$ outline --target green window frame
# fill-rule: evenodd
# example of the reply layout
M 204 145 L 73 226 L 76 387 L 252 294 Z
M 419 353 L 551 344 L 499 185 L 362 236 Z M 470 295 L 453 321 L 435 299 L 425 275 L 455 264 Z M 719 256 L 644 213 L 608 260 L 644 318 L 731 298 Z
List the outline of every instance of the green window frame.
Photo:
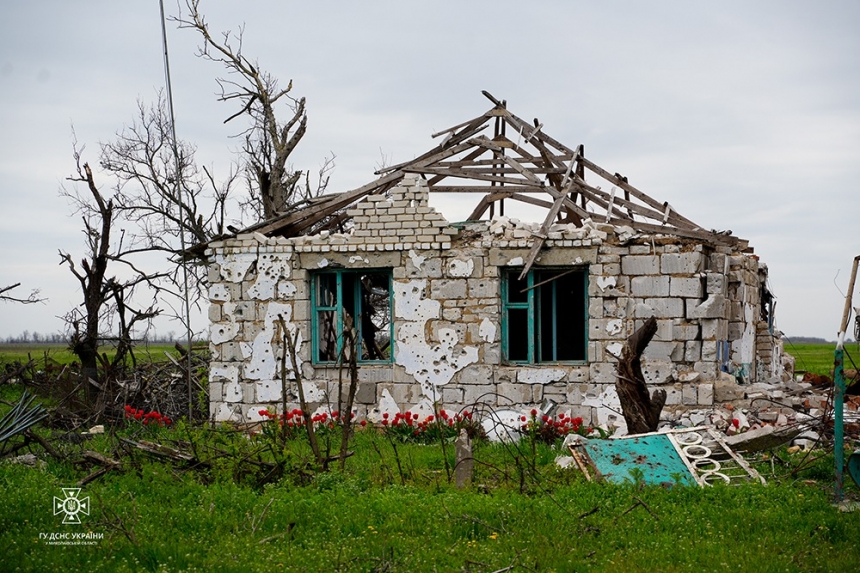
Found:
M 502 302 L 502 345 L 503 357 L 506 362 L 527 364 L 565 362 L 587 362 L 588 326 L 588 269 L 583 267 L 555 268 L 533 268 L 520 281 L 521 268 L 505 269 L 502 276 L 501 288 Z
M 392 311 L 393 306 L 391 269 L 333 269 L 313 273 L 311 277 L 312 335 L 313 364 L 336 364 L 342 355 L 344 342 L 344 330 L 350 323 L 355 327 L 359 349 L 357 363 L 389 363 L 392 359 L 393 330 Z

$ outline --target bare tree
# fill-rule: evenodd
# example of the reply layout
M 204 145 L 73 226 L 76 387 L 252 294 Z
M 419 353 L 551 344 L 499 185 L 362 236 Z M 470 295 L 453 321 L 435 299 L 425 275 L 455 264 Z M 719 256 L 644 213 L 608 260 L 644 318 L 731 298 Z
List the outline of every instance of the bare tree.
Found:
M 169 273 L 172 286 L 162 285 L 165 291 L 181 298 L 179 271 L 189 255 L 183 251 L 181 234 L 185 233 L 185 244 L 200 245 L 221 236 L 230 222 L 241 224 L 238 219 L 227 220 L 231 202 L 235 208 L 241 203 L 233 198 L 238 192 L 236 169 L 231 168 L 220 184 L 206 167 L 197 167 L 194 146 L 177 140 L 177 154 L 172 150 L 172 133 L 164 99 L 160 92 L 157 102 L 148 108 L 140 101 L 134 122 L 117 133 L 115 140 L 101 145 L 100 166 L 116 177 L 114 209 L 119 217 L 133 224 L 125 238 L 128 242 L 126 254 L 137 252 L 157 252 L 165 254 L 172 263 Z M 195 304 L 199 301 L 206 270 L 198 265 L 187 265 L 192 280 L 189 289 L 191 302 Z M 178 318 L 182 313 L 173 313 Z
M 177 164 L 171 145 L 171 127 L 163 95 L 159 92 L 156 103 L 148 108 L 140 101 L 134 123 L 117 133 L 116 139 L 101 146 L 100 166 L 117 177 L 115 209 L 127 219 L 138 224 L 142 230 L 135 238 L 135 243 L 145 249 L 177 254 L 178 249 L 176 240 L 183 228 L 191 242 L 203 243 L 224 232 L 227 202 L 236 177 L 232 171 L 221 185 L 216 184 L 208 169 L 199 169 L 195 161 L 195 148 L 184 141 L 177 142 L 179 164 Z M 209 200 L 207 205 L 200 204 L 204 198 Z
M 82 285 L 84 303 L 66 317 L 73 330 L 73 347 L 88 377 L 94 377 L 99 363 L 98 348 L 104 332 L 116 332 L 119 357 L 132 353 L 131 328 L 159 314 L 155 300 L 171 306 L 169 294 L 179 298 L 189 295 L 181 289 L 178 272 L 192 251 L 182 247 L 185 238 L 192 245 L 202 245 L 224 234 L 232 205 L 251 212 L 257 219 L 272 217 L 322 193 L 327 186 L 334 156 L 325 160 L 313 184 L 309 173 L 293 169 L 288 160 L 307 130 L 306 100 L 291 96 L 292 82 L 282 89 L 277 79 L 242 54 L 242 34 L 222 33 L 220 41 L 212 37 L 196 0 L 186 0 L 188 15 L 172 19 L 182 28 L 194 29 L 204 38 L 198 56 L 223 65 L 230 79 L 219 79 L 221 101 L 237 102 L 241 108 L 224 123 L 245 115 L 249 121 L 239 134 L 243 142 L 239 166 L 232 166 L 225 179 L 218 182 L 209 169 L 197 167 L 194 146 L 174 139 L 171 121 L 163 95 L 150 108 L 140 102 L 134 122 L 116 134 L 115 140 L 101 146 L 100 166 L 115 178 L 114 197 L 107 201 L 96 185 L 91 168 L 81 161 L 81 154 L 76 145 L 74 152 L 78 173 L 69 179 L 86 187 L 86 192 L 65 192 L 83 216 L 88 252 L 78 268 L 69 253 L 59 252 L 62 260 Z M 149 272 L 136 265 L 140 254 L 165 253 L 173 264 L 164 272 Z M 132 306 L 136 286 L 151 288 L 152 303 L 146 308 Z M 201 267 L 185 266 L 195 273 L 191 297 L 198 301 L 205 276 Z M 248 177 L 250 196 L 237 190 L 236 180 L 242 171 Z M 108 264 L 124 267 L 122 279 L 108 276 Z M 129 223 L 117 238 L 111 235 L 120 221 Z M 277 118 L 286 109 L 288 120 Z M 241 217 L 230 221 L 242 226 Z
M 0 301 L 9 302 L 15 302 L 25 304 L 31 304 L 39 302 L 44 302 L 46 299 L 39 297 L 40 291 L 37 289 L 32 290 L 26 298 L 19 298 L 6 293 L 8 293 L 22 284 L 20 283 L 16 283 L 5 287 L 0 287 Z
M 122 237 L 112 246 L 112 232 L 115 221 L 114 201 L 105 199 L 96 185 L 92 171 L 86 162 L 82 166 L 80 151 L 75 146 L 76 174 L 68 180 L 86 185 L 88 195 L 77 191 L 63 191 L 82 216 L 87 253 L 81 260 L 79 269 L 69 253 L 60 251 L 61 263 L 67 265 L 80 284 L 84 303 L 67 315 L 66 319 L 72 330 L 70 346 L 81 362 L 83 379 L 99 380 L 98 371 L 99 362 L 105 370 L 117 368 L 130 354 L 133 358 L 133 332 L 136 325 L 155 317 L 160 312 L 153 304 L 144 309 L 131 306 L 135 288 L 142 283 L 154 288 L 165 273 L 147 273 L 137 267 L 130 258 L 138 249 L 124 249 Z M 117 352 L 111 361 L 99 353 L 100 343 L 108 338 L 105 334 L 113 331 Z M 128 278 L 122 279 L 108 275 L 109 264 L 119 265 Z
M 175 18 L 180 27 L 197 31 L 204 40 L 198 52 L 199 57 L 223 65 L 232 79 L 219 78 L 220 101 L 237 101 L 240 109 L 225 120 L 225 123 L 245 114 L 250 120 L 246 128 L 239 134 L 244 140 L 242 152 L 244 158 L 243 163 L 248 172 L 251 189 L 256 201 L 250 205 L 256 217 L 267 219 L 286 211 L 292 207 L 324 192 L 329 180 L 328 173 L 333 167 L 333 156 L 326 159 L 319 172 L 318 182 L 312 187 L 309 174 L 292 168 L 288 163 L 291 154 L 307 131 L 306 99 L 292 97 L 292 80 L 284 89 L 270 72 L 261 70 L 257 62 L 249 60 L 242 52 L 243 27 L 235 36 L 228 31 L 221 34 L 220 41 L 213 37 L 204 16 L 199 12 L 199 0 L 186 0 L 188 15 Z M 276 110 L 287 109 L 288 119 L 282 120 L 277 117 Z

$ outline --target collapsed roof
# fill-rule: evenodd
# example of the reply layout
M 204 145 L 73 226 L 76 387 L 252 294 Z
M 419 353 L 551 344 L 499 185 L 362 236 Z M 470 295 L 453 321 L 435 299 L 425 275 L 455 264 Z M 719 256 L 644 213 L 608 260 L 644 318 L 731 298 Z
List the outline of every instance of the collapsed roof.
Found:
M 438 145 L 414 159 L 376 171 L 378 179 L 351 191 L 323 195 L 295 209 L 246 229 L 270 236 L 299 236 L 340 227 L 348 220 L 347 210 L 366 195 L 385 193 L 409 174 L 419 174 L 426 178 L 432 193 L 474 193 L 483 194 L 468 220 L 478 220 L 487 215 L 504 214 L 505 200 L 511 200 L 546 208 L 548 212 L 541 228 L 534 236 L 535 240 L 526 267 L 530 265 L 541 248 L 551 225 L 557 222 L 581 226 L 586 219 L 619 227 L 626 226 L 640 233 L 670 235 L 707 241 L 713 244 L 745 247 L 745 242 L 732 235 L 730 231 L 720 232 L 703 228 L 680 214 L 667 202 L 659 202 L 630 184 L 626 177 L 606 170 L 585 158 L 583 144 L 571 149 L 546 134 L 538 118 L 531 124 L 508 111 L 506 103 L 483 91 L 484 95 L 495 105 L 477 117 L 436 133 L 431 137 L 443 139 Z M 609 191 L 602 189 L 601 184 L 611 186 Z

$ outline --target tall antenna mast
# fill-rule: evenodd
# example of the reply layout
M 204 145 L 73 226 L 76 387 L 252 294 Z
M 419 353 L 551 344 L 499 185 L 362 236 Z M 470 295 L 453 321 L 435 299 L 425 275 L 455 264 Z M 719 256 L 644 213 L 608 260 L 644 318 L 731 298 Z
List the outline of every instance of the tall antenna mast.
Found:
M 174 179 L 176 196 L 182 204 L 182 187 L 181 182 L 182 178 L 179 149 L 176 134 L 175 120 L 167 42 L 166 23 L 163 0 L 159 0 L 162 33 L 163 59 L 169 116 L 170 120 L 171 145 L 174 157 L 176 172 Z M 192 352 L 193 334 L 191 326 L 189 287 L 187 261 L 183 259 L 182 263 L 183 279 L 184 318 L 186 329 L 187 344 L 186 361 L 186 375 L 188 406 L 188 423 L 193 421 L 192 363 Z M 180 244 L 182 252 L 186 250 L 184 217 L 180 214 Z

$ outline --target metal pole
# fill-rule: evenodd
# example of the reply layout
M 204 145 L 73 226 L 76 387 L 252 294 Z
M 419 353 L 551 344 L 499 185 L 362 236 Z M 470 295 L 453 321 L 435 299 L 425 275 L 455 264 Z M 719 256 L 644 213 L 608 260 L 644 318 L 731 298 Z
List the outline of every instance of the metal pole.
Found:
M 170 75 L 166 27 L 166 23 L 163 0 L 159 0 L 162 35 L 165 79 L 171 132 L 172 148 L 176 169 L 175 180 L 176 196 L 182 203 L 181 169 L 180 157 L 176 135 L 174 110 Z M 192 349 L 193 335 L 191 327 L 187 261 L 183 259 L 182 263 L 183 275 L 185 324 L 187 337 L 186 370 L 186 375 L 188 406 L 188 423 L 193 421 L 192 363 Z M 180 228 L 180 245 L 183 256 L 186 250 L 184 217 L 181 213 L 182 209 L 180 204 L 180 214 L 179 218 Z
M 843 489 L 844 481 L 844 440 L 843 405 L 846 386 L 844 372 L 844 341 L 852 307 L 852 298 L 860 259 L 860 255 L 854 258 L 841 325 L 837 340 L 837 344 L 834 354 L 834 451 L 835 473 L 834 498 L 837 504 L 843 501 L 844 495 Z

